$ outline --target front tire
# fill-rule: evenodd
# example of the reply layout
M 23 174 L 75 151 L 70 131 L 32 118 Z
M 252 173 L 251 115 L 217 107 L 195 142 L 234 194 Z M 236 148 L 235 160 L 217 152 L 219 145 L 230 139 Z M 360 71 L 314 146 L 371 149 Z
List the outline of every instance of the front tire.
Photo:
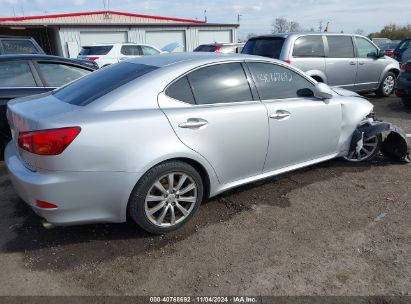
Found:
M 375 92 L 377 96 L 382 97 L 386 97 L 390 96 L 393 92 L 395 88 L 396 84 L 396 75 L 392 72 L 388 72 L 384 77 L 382 80 L 380 85 L 376 92 Z
M 371 137 L 367 139 L 364 139 L 363 146 L 363 147 L 359 152 L 358 154 L 356 150 L 349 152 L 349 154 L 343 158 L 346 159 L 344 160 L 351 162 L 360 162 L 369 161 L 371 160 L 380 152 L 382 144 L 382 134 L 378 134 L 376 135 Z
M 158 165 L 149 170 L 140 180 L 135 187 L 130 197 L 128 209 L 130 216 L 140 227 L 149 232 L 155 234 L 163 234 L 178 229 L 189 221 L 194 215 L 201 203 L 203 196 L 203 183 L 200 175 L 193 167 L 186 163 L 179 161 L 170 161 Z

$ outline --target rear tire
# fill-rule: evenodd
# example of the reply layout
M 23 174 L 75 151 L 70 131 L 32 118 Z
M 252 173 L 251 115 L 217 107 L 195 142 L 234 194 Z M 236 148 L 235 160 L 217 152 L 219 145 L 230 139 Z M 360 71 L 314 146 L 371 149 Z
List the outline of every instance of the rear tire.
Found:
M 376 91 L 375 94 L 380 97 L 386 97 L 390 96 L 393 92 L 395 88 L 396 84 L 396 75 L 392 72 L 388 72 L 384 77 L 381 82 L 379 87 Z
M 170 161 L 159 164 L 148 171 L 140 180 L 135 187 L 130 197 L 128 209 L 130 217 L 142 228 L 148 232 L 155 234 L 163 234 L 178 229 L 189 221 L 193 216 L 199 207 L 203 197 L 203 184 L 201 176 L 193 167 L 186 163 L 179 161 Z

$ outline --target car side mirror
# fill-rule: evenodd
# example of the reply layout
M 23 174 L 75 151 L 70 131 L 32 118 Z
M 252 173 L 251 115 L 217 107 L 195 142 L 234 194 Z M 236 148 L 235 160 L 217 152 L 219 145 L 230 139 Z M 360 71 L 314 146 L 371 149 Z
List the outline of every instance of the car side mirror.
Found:
M 320 82 L 315 85 L 315 87 L 314 96 L 325 101 L 332 98 L 334 95 L 334 94 L 330 87 L 324 83 L 320 83 Z
M 382 50 L 378 50 L 378 52 L 376 56 L 377 60 L 379 58 L 383 58 L 385 56 L 385 52 Z

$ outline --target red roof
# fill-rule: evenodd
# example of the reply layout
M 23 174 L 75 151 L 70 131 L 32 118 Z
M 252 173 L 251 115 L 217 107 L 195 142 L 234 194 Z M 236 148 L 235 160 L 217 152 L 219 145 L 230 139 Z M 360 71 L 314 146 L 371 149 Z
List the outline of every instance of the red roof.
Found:
M 69 13 L 61 14 L 41 15 L 35 16 L 13 17 L 8 17 L 0 18 L 0 22 L 11 22 L 15 21 L 16 22 L 28 20 L 43 19 L 52 19 L 68 17 L 88 16 L 90 15 L 109 14 L 125 16 L 132 17 L 136 17 L 152 19 L 158 20 L 171 21 L 190 23 L 206 23 L 203 21 L 189 19 L 173 18 L 168 17 L 156 16 L 138 14 L 121 12 L 111 11 L 92 11 L 94 12 L 89 12 Z

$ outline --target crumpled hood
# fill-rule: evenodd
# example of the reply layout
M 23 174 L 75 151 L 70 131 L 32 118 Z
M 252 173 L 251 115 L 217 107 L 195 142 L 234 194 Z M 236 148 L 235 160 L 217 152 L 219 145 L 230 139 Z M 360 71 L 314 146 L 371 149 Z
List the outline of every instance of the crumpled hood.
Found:
M 330 87 L 334 92 L 340 96 L 353 97 L 358 97 L 361 96 L 357 93 L 353 91 L 352 91 L 337 87 Z

